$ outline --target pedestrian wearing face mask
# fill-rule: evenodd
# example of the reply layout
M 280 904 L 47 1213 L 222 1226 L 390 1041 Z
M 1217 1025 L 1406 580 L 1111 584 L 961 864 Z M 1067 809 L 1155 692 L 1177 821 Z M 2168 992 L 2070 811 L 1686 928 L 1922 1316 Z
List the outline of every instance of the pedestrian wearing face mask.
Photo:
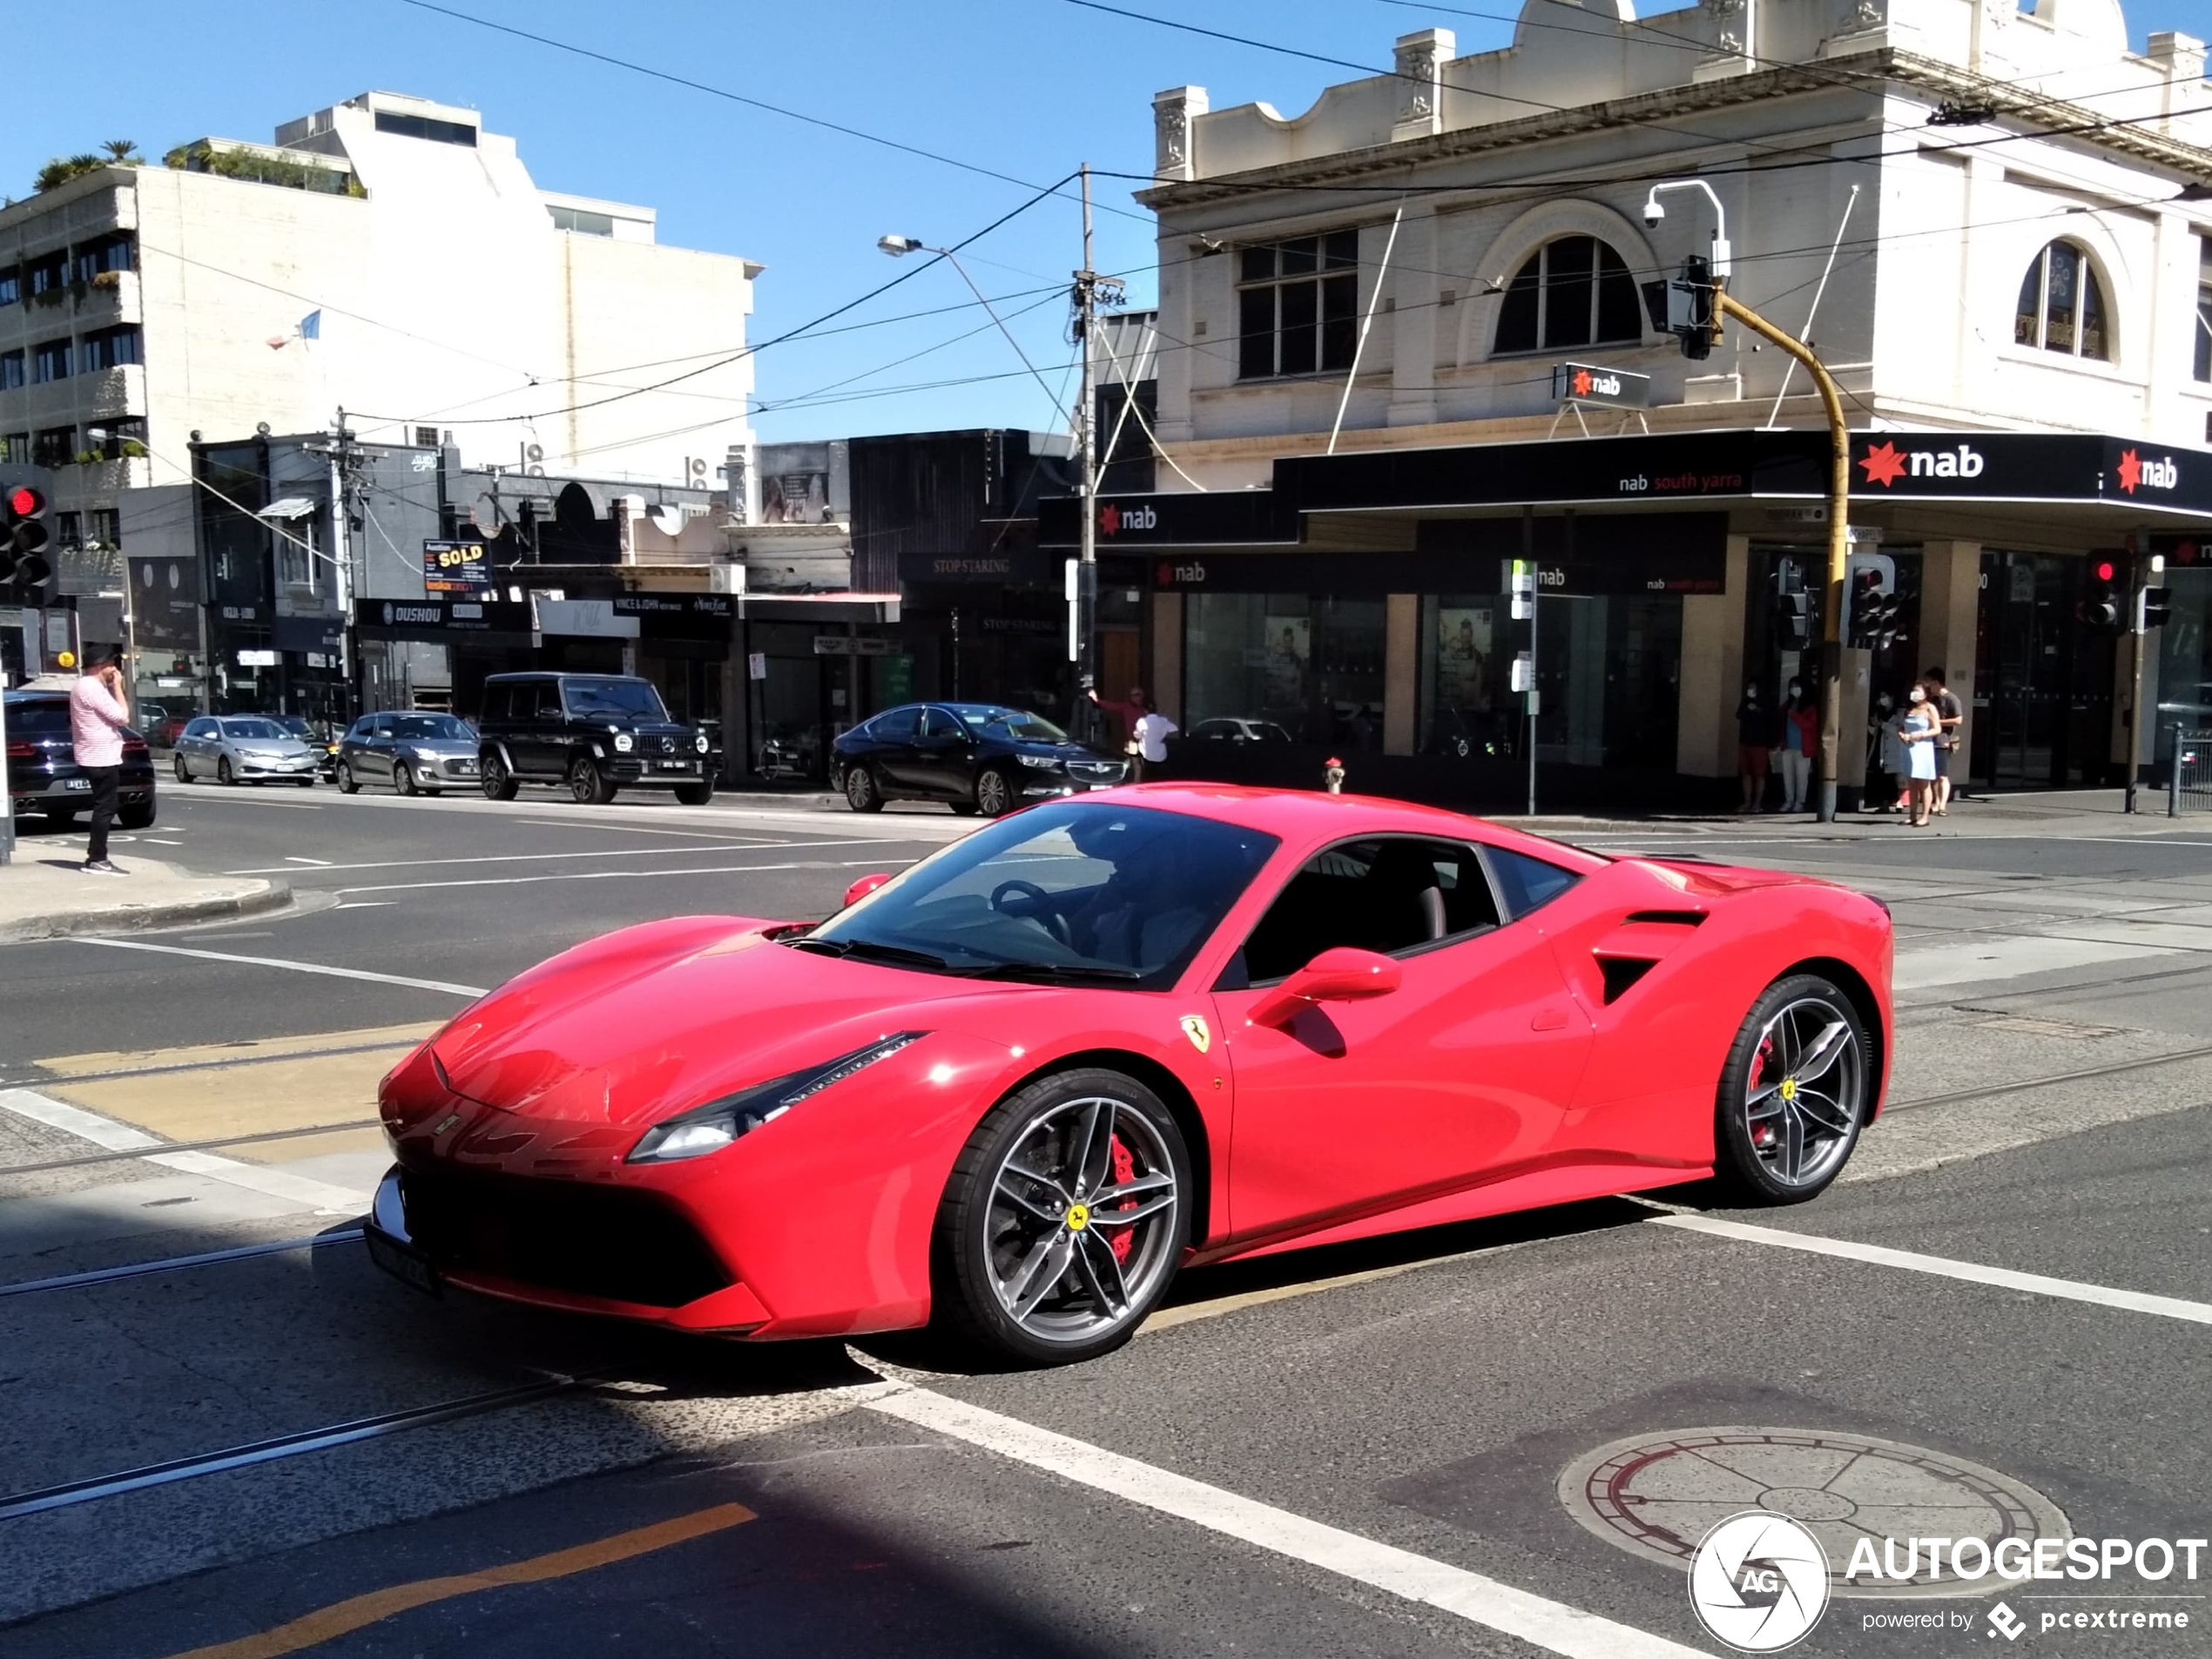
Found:
M 1736 712 L 1738 727 L 1738 768 L 1742 791 L 1740 812 L 1749 813 L 1763 811 L 1771 754 L 1777 739 L 1775 712 L 1764 703 L 1758 683 L 1748 680 Z
M 1807 810 L 1811 767 L 1820 723 L 1818 703 L 1806 697 L 1802 681 L 1794 678 L 1788 685 L 1788 697 L 1783 709 L 1780 762 L 1784 799 L 1781 812 L 1794 813 Z

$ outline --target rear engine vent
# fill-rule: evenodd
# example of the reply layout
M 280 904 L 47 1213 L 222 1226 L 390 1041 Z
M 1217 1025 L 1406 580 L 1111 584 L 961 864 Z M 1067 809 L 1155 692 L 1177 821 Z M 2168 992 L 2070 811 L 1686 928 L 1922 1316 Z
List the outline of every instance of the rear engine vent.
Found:
M 1706 919 L 1706 914 L 1699 911 L 1654 909 L 1632 913 L 1624 919 L 1627 925 L 1645 923 L 1696 927 Z
M 1656 965 L 1653 961 L 1615 957 L 1599 958 L 1604 988 L 1604 1002 L 1608 1005 L 1617 1001 Z

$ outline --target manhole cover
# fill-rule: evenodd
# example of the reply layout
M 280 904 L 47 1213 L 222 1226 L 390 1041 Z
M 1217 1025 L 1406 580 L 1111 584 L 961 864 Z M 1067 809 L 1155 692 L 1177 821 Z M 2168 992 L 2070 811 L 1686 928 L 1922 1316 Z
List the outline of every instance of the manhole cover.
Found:
M 1851 1583 L 1843 1577 L 1858 1541 L 1871 1538 L 1878 1554 L 1894 1539 L 1896 1562 L 1902 1566 L 1909 1538 L 1979 1539 L 1992 1549 L 2003 1539 L 2067 1538 L 2070 1529 L 2063 1513 L 2043 1494 L 1989 1468 L 1942 1453 L 1866 1436 L 1760 1427 L 1705 1427 L 1635 1435 L 1597 1448 L 1571 1464 L 1559 1480 L 1560 1500 L 1577 1522 L 1609 1542 L 1654 1561 L 1685 1567 L 1707 1531 L 1732 1514 L 1757 1508 L 1793 1517 L 1817 1534 L 1829 1557 L 1833 1594 L 1884 1598 L 1987 1595 L 2006 1587 L 1994 1575 L 1965 1581 L 1951 1575 L 1948 1549 L 1941 1575 L 1931 1573 L 1924 1550 L 1911 1579 Z

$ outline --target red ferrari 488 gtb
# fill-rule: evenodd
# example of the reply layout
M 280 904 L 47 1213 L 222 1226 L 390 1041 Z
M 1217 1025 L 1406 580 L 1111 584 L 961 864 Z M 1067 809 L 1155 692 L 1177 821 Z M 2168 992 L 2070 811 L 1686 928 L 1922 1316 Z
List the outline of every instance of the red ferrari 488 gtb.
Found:
M 378 1191 L 368 1237 L 378 1262 L 411 1282 L 754 1339 L 853 1334 L 941 1323 L 1004 1359 L 1042 1363 L 1096 1356 L 1128 1339 L 1182 1266 L 1716 1177 L 1749 1202 L 1809 1199 L 1835 1178 L 1879 1106 L 1890 1039 L 1891 920 L 1878 901 L 1809 878 L 1685 860 L 1604 857 L 1446 812 L 1357 797 L 1160 784 L 1048 804 L 994 822 L 894 877 L 866 877 L 826 922 L 692 916 L 627 928 L 555 957 L 482 999 L 401 1063 L 381 1085 L 381 1114 L 398 1162 Z

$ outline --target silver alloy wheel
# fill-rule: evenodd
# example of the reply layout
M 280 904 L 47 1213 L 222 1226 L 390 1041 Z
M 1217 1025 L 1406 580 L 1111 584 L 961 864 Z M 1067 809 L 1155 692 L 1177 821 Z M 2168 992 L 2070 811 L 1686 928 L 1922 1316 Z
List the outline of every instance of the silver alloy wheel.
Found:
M 1804 997 L 1788 1003 L 1766 1022 L 1755 1048 L 1743 1108 L 1748 1142 L 1769 1176 L 1787 1189 L 1816 1186 L 1826 1180 L 1851 1150 L 1861 1114 L 1863 1066 L 1860 1047 L 1852 1026 L 1832 1003 L 1820 997 Z
M 996 817 L 1009 810 L 1013 800 L 1011 786 L 1004 773 L 995 769 L 986 769 L 978 774 L 975 786 L 976 801 L 981 814 L 988 817 Z
M 856 765 L 847 772 L 845 781 L 845 792 L 850 806 L 855 811 L 867 811 L 874 793 L 873 779 L 865 765 Z
M 1148 1305 L 1176 1264 L 1177 1190 L 1173 1161 L 1155 1124 L 1132 1104 L 1104 1096 L 1087 1096 L 1055 1103 L 1029 1123 L 995 1170 L 983 1213 L 985 1258 L 992 1289 L 1007 1316 L 1027 1334 L 1042 1342 L 1071 1345 L 1096 1340 Z M 1124 1236 L 1130 1243 L 1118 1253 L 1113 1245 Z
M 416 779 L 408 763 L 402 761 L 395 765 L 394 782 L 395 792 L 403 796 L 414 796 L 417 792 Z

